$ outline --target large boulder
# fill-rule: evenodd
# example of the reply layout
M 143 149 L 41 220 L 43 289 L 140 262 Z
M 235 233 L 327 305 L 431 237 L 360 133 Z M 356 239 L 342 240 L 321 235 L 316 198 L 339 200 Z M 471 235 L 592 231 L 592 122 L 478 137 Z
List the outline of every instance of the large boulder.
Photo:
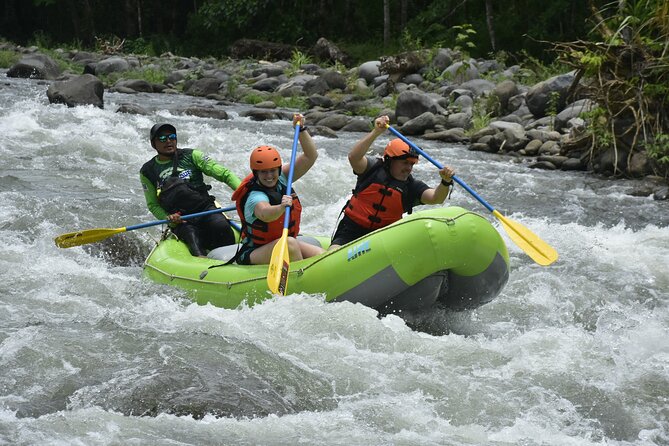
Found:
M 205 97 L 210 94 L 214 94 L 218 92 L 220 87 L 222 83 L 218 78 L 212 78 L 208 77 L 199 79 L 187 84 L 184 89 L 185 93 L 192 96 L 200 96 Z
M 17 63 L 10 68 L 7 73 L 7 77 L 20 78 L 25 78 L 53 80 L 59 77 L 62 72 L 54 60 L 48 56 L 40 53 L 36 53 L 25 56 Z
M 316 94 L 321 95 L 325 95 L 330 89 L 330 88 L 326 80 L 322 77 L 318 77 L 308 81 L 304 85 L 304 92 L 309 95 L 313 95 Z
M 451 49 L 439 48 L 433 58 L 430 64 L 430 68 L 434 70 L 439 73 L 443 72 L 445 69 L 453 63 L 454 58 L 459 55 L 454 53 Z
M 401 129 L 402 133 L 409 135 L 422 135 L 426 130 L 434 128 L 436 124 L 437 120 L 434 114 L 430 112 L 426 112 L 408 121 L 402 125 Z
M 139 92 L 150 93 L 154 92 L 153 87 L 148 81 L 141 79 L 119 79 L 114 86 L 117 92 L 120 89 L 128 89 L 135 92 Z
M 441 75 L 444 78 L 456 84 L 460 84 L 480 77 L 478 69 L 474 61 L 470 60 L 468 61 L 459 61 L 452 64 L 443 71 Z
M 104 89 L 102 82 L 96 77 L 90 74 L 85 74 L 68 80 L 55 82 L 47 89 L 47 97 L 51 103 L 65 104 L 70 107 L 82 105 L 93 105 L 102 109 L 104 105 L 103 99 Z
M 509 103 L 510 99 L 518 95 L 519 91 L 517 84 L 513 81 L 508 79 L 501 82 L 494 87 L 493 93 L 499 100 L 501 112 L 504 113 L 510 112 L 516 110 L 520 105 L 509 107 Z
M 346 77 L 340 73 L 336 71 L 325 71 L 321 76 L 326 82 L 330 89 L 338 89 L 342 90 L 346 89 L 347 84 L 346 81 Z
M 595 102 L 589 99 L 582 99 L 570 104 L 557 114 L 554 125 L 556 130 L 562 130 L 571 119 L 579 117 L 583 113 L 589 112 L 596 106 Z
M 495 88 L 495 84 L 487 80 L 483 79 L 473 79 L 463 83 L 458 87 L 461 89 L 465 89 L 471 91 L 474 95 L 476 97 L 484 95 L 490 92 Z
M 556 113 L 564 109 L 568 92 L 575 79 L 575 73 L 568 73 L 553 77 L 538 83 L 531 87 L 527 93 L 525 100 L 530 111 L 534 117 L 538 118 L 545 117 L 550 108 L 553 107 Z
M 398 97 L 396 107 L 396 115 L 399 117 L 405 117 L 411 119 L 415 118 L 426 112 L 430 112 L 436 114 L 442 109 L 434 98 L 429 95 L 416 90 L 408 90 L 401 93 Z
M 102 60 L 95 65 L 95 75 L 100 75 L 109 74 L 115 72 L 123 72 L 128 71 L 131 67 L 130 63 L 126 58 L 115 56 Z
M 363 79 L 369 84 L 374 81 L 374 79 L 380 76 L 380 68 L 381 62 L 377 60 L 378 61 L 369 61 L 362 64 L 358 67 L 358 76 Z

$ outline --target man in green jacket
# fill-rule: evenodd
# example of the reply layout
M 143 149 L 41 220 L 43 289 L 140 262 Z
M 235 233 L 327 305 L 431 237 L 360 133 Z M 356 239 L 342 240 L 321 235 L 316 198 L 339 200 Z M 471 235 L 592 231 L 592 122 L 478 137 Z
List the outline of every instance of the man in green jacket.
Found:
M 212 186 L 205 184 L 203 174 L 212 177 L 226 184 L 234 191 L 239 185 L 241 181 L 234 173 L 214 161 L 201 151 L 196 149 L 177 149 L 177 130 L 172 124 L 160 123 L 154 125 L 150 131 L 150 141 L 157 154 L 140 168 L 140 178 L 148 208 L 157 219 L 166 219 L 170 221 L 170 228 L 178 237 L 188 245 L 190 252 L 193 256 L 206 256 L 207 250 L 235 243 L 234 235 L 229 223 L 222 213 L 216 213 L 183 221 L 180 216 L 216 208 L 215 198 L 208 193 Z

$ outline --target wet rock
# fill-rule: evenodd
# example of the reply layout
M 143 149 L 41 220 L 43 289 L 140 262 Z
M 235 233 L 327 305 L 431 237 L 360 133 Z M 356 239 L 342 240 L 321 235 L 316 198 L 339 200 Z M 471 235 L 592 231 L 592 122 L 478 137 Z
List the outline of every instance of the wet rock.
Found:
M 101 81 L 95 76 L 89 74 L 85 74 L 66 81 L 59 81 L 52 84 L 47 91 L 47 97 L 51 103 L 56 103 L 65 104 L 70 107 L 82 105 L 93 105 L 102 109 L 104 105 L 103 97 L 104 95 L 104 87 Z
M 225 120 L 229 119 L 227 112 L 223 110 L 212 107 L 195 106 L 193 107 L 189 107 L 184 110 L 184 114 L 192 116 L 196 116 L 204 118 L 211 118 L 216 119 Z
M 9 68 L 6 75 L 11 78 L 22 78 L 41 79 L 52 80 L 58 78 L 62 71 L 60 69 L 53 59 L 46 55 L 38 53 L 30 54 L 24 57 L 16 64 Z

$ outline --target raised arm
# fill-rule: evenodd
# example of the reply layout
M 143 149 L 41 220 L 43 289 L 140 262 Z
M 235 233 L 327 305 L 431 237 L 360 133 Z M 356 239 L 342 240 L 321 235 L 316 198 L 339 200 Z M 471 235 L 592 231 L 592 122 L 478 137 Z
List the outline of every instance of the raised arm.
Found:
M 369 149 L 376 138 L 385 132 L 390 120 L 388 116 L 386 115 L 376 118 L 373 129 L 355 144 L 348 155 L 349 162 L 355 174 L 362 174 L 367 169 L 367 161 L 366 154 Z
M 297 156 L 295 163 L 293 175 L 293 181 L 297 180 L 307 172 L 314 164 L 318 156 L 317 150 L 314 142 L 305 126 L 305 119 L 303 115 L 299 114 L 295 114 L 293 118 L 293 126 L 299 123 L 300 127 L 300 132 L 298 138 L 303 153 Z M 289 165 L 285 163 L 282 169 L 284 174 L 288 175 Z

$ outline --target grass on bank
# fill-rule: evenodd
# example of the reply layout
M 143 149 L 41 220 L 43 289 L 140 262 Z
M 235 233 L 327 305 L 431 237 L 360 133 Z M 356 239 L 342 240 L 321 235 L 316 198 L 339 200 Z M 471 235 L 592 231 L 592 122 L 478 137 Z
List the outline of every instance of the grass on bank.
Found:
M 0 68 L 4 69 L 8 69 L 19 61 L 19 55 L 13 51 L 1 50 L 0 53 Z

